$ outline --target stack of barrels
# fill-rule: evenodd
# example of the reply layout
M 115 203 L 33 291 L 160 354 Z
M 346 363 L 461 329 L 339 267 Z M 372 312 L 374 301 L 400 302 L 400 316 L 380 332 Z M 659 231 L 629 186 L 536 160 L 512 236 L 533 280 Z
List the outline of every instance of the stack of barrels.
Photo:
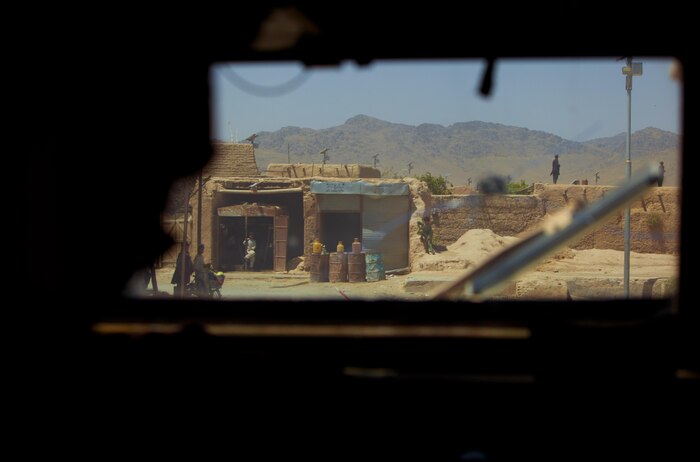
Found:
M 338 251 L 338 252 L 330 254 L 329 277 L 330 282 L 348 282 L 348 255 L 343 251 Z
M 366 276 L 366 255 L 362 250 L 362 245 L 357 237 L 352 244 L 352 251 L 346 254 L 344 244 L 339 240 L 335 253 L 326 254 L 322 253 L 322 244 L 316 239 L 313 244 L 312 253 L 309 258 L 311 274 L 311 282 L 364 282 L 368 280 Z
M 365 278 L 366 274 L 365 269 L 365 254 L 361 252 L 362 246 L 358 238 L 355 238 L 352 244 L 352 252 L 348 256 L 348 282 L 365 282 Z
M 322 254 L 322 245 L 318 239 L 315 239 L 312 245 L 312 253 L 309 257 L 310 277 L 311 282 L 329 282 L 329 254 Z

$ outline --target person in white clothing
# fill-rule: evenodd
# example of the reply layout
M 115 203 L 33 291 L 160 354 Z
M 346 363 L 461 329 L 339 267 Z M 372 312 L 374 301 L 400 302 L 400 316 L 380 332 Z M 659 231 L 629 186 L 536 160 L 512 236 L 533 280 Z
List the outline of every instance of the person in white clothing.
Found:
M 250 233 L 247 238 L 242 242 L 246 248 L 246 255 L 244 256 L 245 264 L 246 268 L 252 270 L 254 268 L 255 258 L 256 253 L 255 252 L 256 246 L 256 242 L 254 238 L 254 234 Z

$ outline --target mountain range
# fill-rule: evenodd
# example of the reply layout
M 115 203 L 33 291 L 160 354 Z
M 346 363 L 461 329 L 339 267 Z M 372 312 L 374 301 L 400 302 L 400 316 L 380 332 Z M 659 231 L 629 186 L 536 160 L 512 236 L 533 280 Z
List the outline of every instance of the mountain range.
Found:
M 549 133 L 495 123 L 476 121 L 457 123 L 446 127 L 434 124 L 423 124 L 416 126 L 388 122 L 365 115 L 357 115 L 338 126 L 319 130 L 289 126 L 273 132 L 259 132 L 256 141 L 256 160 L 262 171 L 271 163 L 322 163 L 321 150 L 327 148 L 328 164 L 358 163 L 373 165 L 376 160 L 383 177 L 396 178 L 419 175 L 429 172 L 434 176 L 443 175 L 453 186 L 468 184 L 470 177 L 474 183 L 486 175 L 509 176 L 513 182 L 551 182 L 550 174 L 552 158 L 558 153 L 561 166 L 560 184 L 570 183 L 577 179 L 588 179 L 590 184 L 595 184 L 595 175 L 599 175 L 598 184 L 618 184 L 626 177 L 626 134 L 580 142 L 568 140 Z M 678 186 L 680 178 L 680 138 L 678 134 L 649 127 L 633 133 L 631 151 L 633 171 L 651 164 L 656 165 L 663 160 L 666 167 L 665 185 Z M 411 174 L 407 171 L 411 162 Z

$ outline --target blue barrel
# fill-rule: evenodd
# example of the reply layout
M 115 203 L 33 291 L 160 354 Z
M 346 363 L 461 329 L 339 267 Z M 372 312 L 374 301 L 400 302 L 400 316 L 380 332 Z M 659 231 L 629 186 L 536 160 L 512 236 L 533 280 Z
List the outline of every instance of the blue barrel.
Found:
M 382 254 L 378 252 L 367 251 L 365 255 L 366 267 L 366 281 L 370 282 L 382 280 L 386 279 Z

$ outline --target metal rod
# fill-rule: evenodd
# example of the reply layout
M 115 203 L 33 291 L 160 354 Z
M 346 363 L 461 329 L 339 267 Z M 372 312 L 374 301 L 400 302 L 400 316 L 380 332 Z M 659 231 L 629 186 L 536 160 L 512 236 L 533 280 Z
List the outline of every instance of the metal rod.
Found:
M 631 72 L 626 76 L 627 102 L 627 126 L 626 149 L 627 156 L 626 165 L 626 177 L 629 181 L 631 177 L 631 100 L 632 80 L 632 57 L 627 57 L 627 66 Z M 630 293 L 630 237 L 631 239 L 630 222 L 631 218 L 629 205 L 625 210 L 624 248 L 624 269 L 623 271 L 624 297 L 629 299 Z
M 187 244 L 187 227 L 189 207 L 189 193 L 184 203 L 184 210 L 183 233 L 182 244 L 180 257 L 181 261 L 179 262 L 181 266 L 179 286 L 179 296 L 184 298 L 185 292 L 185 283 L 186 261 L 185 252 Z
M 200 170 L 198 177 L 198 199 L 197 222 L 197 249 L 202 242 L 202 194 L 203 184 L 202 171 Z

